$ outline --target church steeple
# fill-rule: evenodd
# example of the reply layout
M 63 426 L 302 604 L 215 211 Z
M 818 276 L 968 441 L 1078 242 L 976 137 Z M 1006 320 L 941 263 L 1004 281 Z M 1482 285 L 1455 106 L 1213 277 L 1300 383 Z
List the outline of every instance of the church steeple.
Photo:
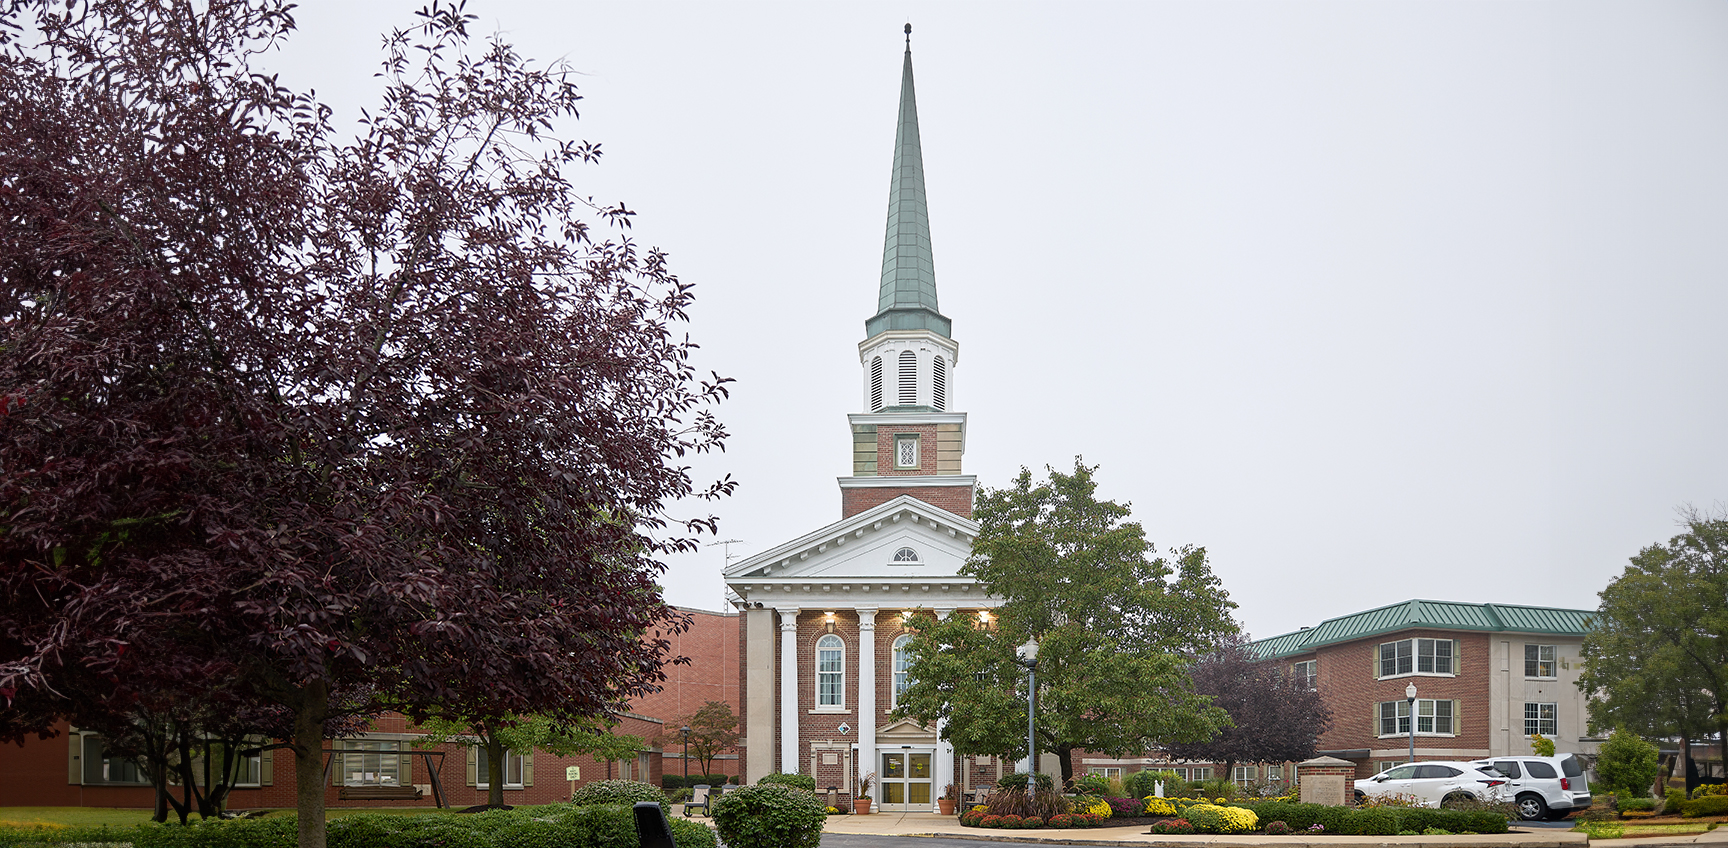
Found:
M 937 297 L 916 104 L 910 42 L 911 26 L 908 22 L 893 164 L 878 310 L 866 323 L 866 338 L 891 330 L 925 330 L 951 338 L 951 321 L 938 311 Z

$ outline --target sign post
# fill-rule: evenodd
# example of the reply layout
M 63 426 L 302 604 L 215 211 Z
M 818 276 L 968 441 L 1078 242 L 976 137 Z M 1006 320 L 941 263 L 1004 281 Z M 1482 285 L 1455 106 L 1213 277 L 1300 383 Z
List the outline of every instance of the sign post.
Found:
M 581 779 L 581 771 L 579 766 L 566 766 L 566 779 L 570 784 L 570 796 L 573 797 L 575 786 L 575 782 Z

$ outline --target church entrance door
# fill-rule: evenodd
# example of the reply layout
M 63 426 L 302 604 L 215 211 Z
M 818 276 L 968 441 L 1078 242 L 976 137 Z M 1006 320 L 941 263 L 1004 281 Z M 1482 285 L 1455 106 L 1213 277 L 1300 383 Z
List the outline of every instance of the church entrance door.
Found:
M 933 808 L 934 802 L 932 765 L 935 751 L 904 748 L 898 751 L 882 752 L 879 773 L 881 802 L 884 811 L 927 811 Z

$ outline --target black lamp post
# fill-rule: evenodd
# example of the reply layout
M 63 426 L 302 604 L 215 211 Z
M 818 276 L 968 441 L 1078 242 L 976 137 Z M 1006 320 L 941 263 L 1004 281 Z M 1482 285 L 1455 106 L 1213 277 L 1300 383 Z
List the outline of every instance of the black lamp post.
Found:
M 680 730 L 683 743 L 683 775 L 687 784 L 688 772 L 688 745 L 692 729 L 688 726 L 682 726 Z

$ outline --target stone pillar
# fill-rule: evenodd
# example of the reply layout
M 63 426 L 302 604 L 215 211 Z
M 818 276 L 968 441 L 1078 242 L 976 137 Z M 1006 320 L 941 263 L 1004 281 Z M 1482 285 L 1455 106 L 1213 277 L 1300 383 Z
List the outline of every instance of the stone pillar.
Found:
M 875 619 L 877 607 L 860 607 L 856 609 L 859 618 L 858 673 L 858 716 L 857 725 L 859 745 L 855 778 L 875 770 L 877 718 L 876 697 L 876 673 L 877 661 Z
M 800 653 L 797 636 L 798 607 L 776 608 L 780 616 L 780 662 L 781 684 L 779 712 L 781 741 L 779 770 L 784 773 L 800 773 L 799 700 L 799 679 L 798 670 Z
M 744 611 L 746 640 L 745 673 L 745 758 L 740 777 L 746 784 L 754 784 L 762 777 L 774 771 L 776 760 L 774 742 L 777 719 L 778 696 L 774 689 L 775 667 L 774 610 L 755 607 Z
M 939 718 L 936 723 L 937 744 L 934 788 L 937 798 L 942 797 L 941 793 L 948 784 L 956 782 L 954 770 L 955 751 L 951 742 L 945 738 L 946 720 Z M 937 607 L 934 611 L 939 620 L 944 620 L 956 610 L 951 607 Z
M 1355 764 L 1347 760 L 1324 756 L 1298 763 L 1297 772 L 1301 802 L 1340 806 L 1346 805 L 1353 798 Z

